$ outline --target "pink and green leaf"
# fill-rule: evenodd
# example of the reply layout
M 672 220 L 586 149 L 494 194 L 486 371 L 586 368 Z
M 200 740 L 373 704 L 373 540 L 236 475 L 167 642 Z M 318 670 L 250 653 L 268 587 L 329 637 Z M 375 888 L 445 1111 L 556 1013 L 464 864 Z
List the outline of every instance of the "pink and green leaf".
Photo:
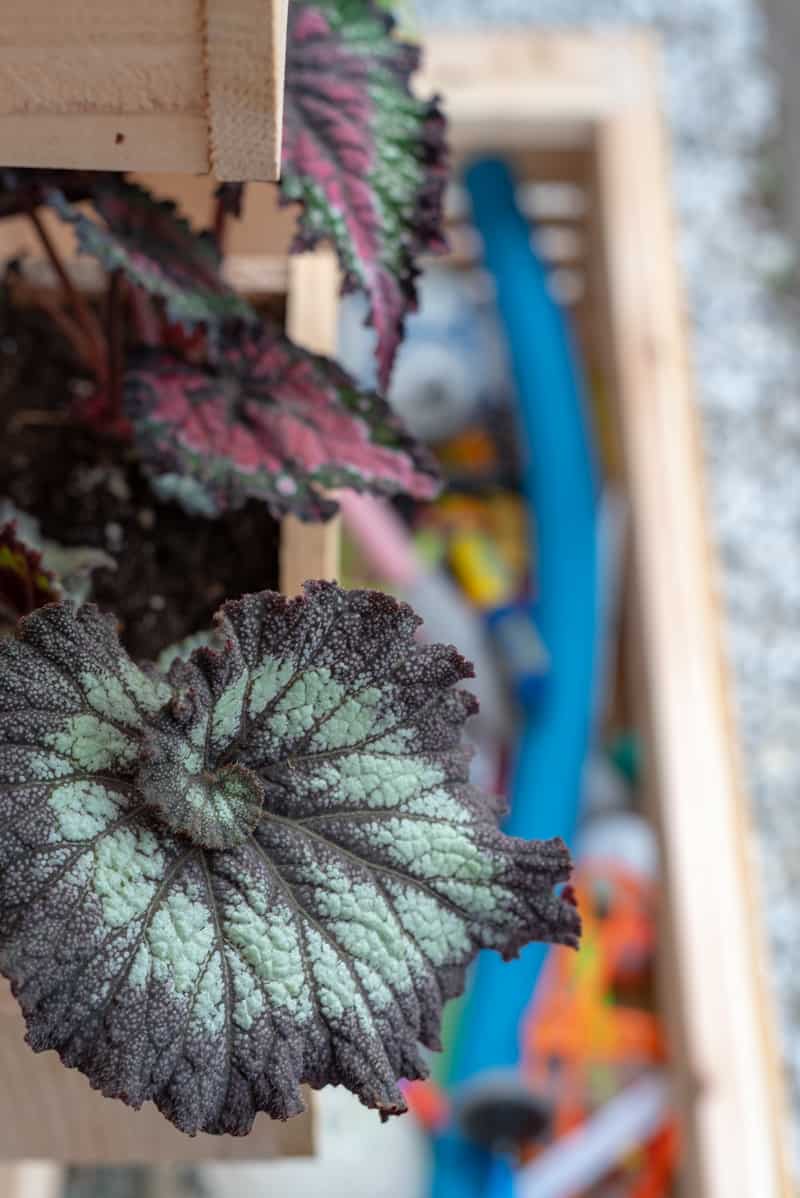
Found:
M 221 271 L 221 259 L 212 234 L 195 232 L 172 202 L 155 198 L 143 188 L 116 176 L 98 184 L 92 191 L 92 202 L 100 221 L 73 205 L 58 189 L 48 192 L 48 201 L 63 219 L 74 226 L 80 250 L 96 258 L 109 274 L 121 270 L 131 283 L 163 302 L 169 320 L 189 327 L 233 321 L 255 322 L 258 318 L 251 306 L 224 281 Z
M 41 553 L 31 547 L 18 537 L 15 521 L 9 521 L 0 527 L 0 629 L 14 624 L 17 620 L 44 605 L 58 601 L 61 597 L 61 589 L 52 573 L 42 565 Z
M 418 1045 L 437 1049 L 443 1004 L 462 990 L 467 966 L 482 947 L 512 958 L 532 938 L 575 945 L 580 927 L 576 910 L 553 889 L 568 878 L 570 861 L 562 842 L 528 842 L 506 836 L 498 828 L 498 804 L 471 786 L 460 732 L 475 702 L 458 684 L 472 672 L 452 647 L 419 645 L 413 612 L 384 595 L 313 582 L 294 600 L 266 592 L 226 604 L 218 618 L 219 651 L 200 649 L 172 666 L 167 680 L 135 665 L 118 643 L 114 621 L 91 607 L 53 604 L 25 618 L 0 652 L 0 964 L 21 1004 L 34 1050 L 54 1049 L 97 1088 L 136 1107 L 150 1100 L 184 1132 L 246 1134 L 259 1110 L 283 1119 L 302 1111 L 301 1085 L 342 1084 L 385 1116 L 406 1109 L 397 1080 L 421 1078 L 427 1070 Z
M 406 317 L 416 304 L 417 255 L 442 249 L 442 199 L 446 176 L 443 118 L 437 101 L 420 101 L 412 95 L 408 82 L 419 61 L 419 48 L 393 37 L 394 20 L 370 0 L 294 0 L 290 7 L 281 192 L 284 201 L 301 203 L 296 249 L 308 249 L 323 238 L 334 242 L 345 273 L 345 288 L 363 290 L 368 298 L 371 322 L 376 329 L 379 385 L 385 390 Z
M 340 487 L 385 494 L 406 493 L 428 499 L 438 492 L 438 471 L 433 458 L 404 432 L 388 405 L 375 393 L 359 390 L 350 377 L 334 363 L 297 347 L 275 328 L 265 325 L 258 331 L 244 330 L 221 340 L 213 366 L 192 363 L 162 351 L 144 352 L 133 357 L 125 382 L 126 409 L 145 468 L 158 495 L 178 499 L 188 510 L 210 516 L 241 507 L 249 498 L 266 502 L 277 516 L 292 512 L 307 520 L 329 516 L 337 506 L 324 492 Z

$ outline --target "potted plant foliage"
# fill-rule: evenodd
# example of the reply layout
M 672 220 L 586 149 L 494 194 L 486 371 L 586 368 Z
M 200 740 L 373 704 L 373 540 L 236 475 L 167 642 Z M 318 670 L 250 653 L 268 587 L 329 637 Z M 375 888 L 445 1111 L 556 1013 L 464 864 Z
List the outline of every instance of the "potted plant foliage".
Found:
M 343 1084 L 385 1116 L 405 1109 L 397 1080 L 425 1075 L 420 1046 L 437 1048 L 442 1005 L 462 989 L 467 965 L 482 946 L 512 957 L 532 938 L 575 945 L 580 925 L 569 895 L 556 893 L 571 868 L 564 845 L 513 840 L 499 829 L 500 803 L 471 786 L 461 732 L 475 702 L 459 685 L 472 670 L 453 647 L 418 643 L 414 613 L 388 596 L 311 580 L 296 599 L 263 588 L 276 517 L 290 512 L 312 521 L 330 516 L 338 487 L 430 497 L 438 487 L 433 460 L 405 434 L 381 394 L 361 390 L 334 362 L 304 351 L 224 283 L 220 268 L 225 226 L 241 204 L 241 187 L 221 187 L 215 228 L 198 235 L 172 207 L 121 176 L 3 170 L 0 212 L 30 217 L 61 284 L 31 312 L 18 264 L 8 264 L 2 307 L 3 474 L 10 518 L 0 534 L 0 599 L 5 637 L 0 644 L 0 966 L 20 1003 L 34 1050 L 54 1049 L 104 1093 L 137 1106 L 150 1100 L 183 1131 L 246 1134 L 259 1110 L 282 1120 L 302 1110 L 300 1085 Z M 298 206 L 297 250 L 330 240 L 338 251 L 346 288 L 365 291 L 376 334 L 380 388 L 385 390 L 414 291 L 416 255 L 439 248 L 444 167 L 443 119 L 436 102 L 416 100 L 408 87 L 418 50 L 394 36 L 392 19 L 372 0 L 293 0 L 290 11 L 282 197 Z M 75 229 L 79 246 L 106 271 L 105 295 L 93 305 L 75 289 L 40 216 L 44 206 Z

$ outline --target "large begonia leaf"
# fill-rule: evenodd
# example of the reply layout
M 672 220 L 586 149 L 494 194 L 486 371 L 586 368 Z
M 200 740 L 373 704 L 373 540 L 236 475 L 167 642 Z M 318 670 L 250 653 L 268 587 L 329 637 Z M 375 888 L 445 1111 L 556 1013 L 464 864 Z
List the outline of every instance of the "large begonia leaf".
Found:
M 61 590 L 53 574 L 42 565 L 42 554 L 19 538 L 14 520 L 0 526 L 0 634 L 15 623 L 20 618 L 46 604 L 58 601 L 61 597 Z
M 221 273 L 221 260 L 213 235 L 195 232 L 171 201 L 157 199 L 142 187 L 118 177 L 111 177 L 97 183 L 92 192 L 92 202 L 100 221 L 73 205 L 58 188 L 48 193 L 49 202 L 62 218 L 74 226 L 80 250 L 96 258 L 107 272 L 122 270 L 132 283 L 164 302 L 169 319 L 187 326 L 236 320 L 255 322 L 257 317 L 252 307 L 225 282 Z
M 251 497 L 266 502 L 277 516 L 290 511 L 307 520 L 330 516 L 337 506 L 322 491 L 342 486 L 388 494 L 407 492 L 424 499 L 438 492 L 438 470 L 430 453 L 407 436 L 386 402 L 376 394 L 358 389 L 352 379 L 333 362 L 299 348 L 275 327 L 265 325 L 257 332 L 245 331 L 221 341 L 214 365 L 195 364 L 161 351 L 147 351 L 131 358 L 125 382 L 125 401 L 143 463 L 160 498 L 177 498 L 189 511 L 211 516 L 238 507 Z
M 411 94 L 408 81 L 419 63 L 419 48 L 393 36 L 394 19 L 370 0 L 293 0 L 289 13 L 281 190 L 283 200 L 302 203 L 295 249 L 307 249 L 325 237 L 335 243 L 345 274 L 345 287 L 366 291 L 377 340 L 379 385 L 385 390 L 407 312 L 415 306 L 416 255 L 442 249 L 442 198 L 445 181 L 444 122 L 437 101 L 420 101 Z
M 119 645 L 112 622 L 91 607 L 49 606 L 21 621 L 15 638 L 0 644 L 0 959 L 27 1020 L 29 1041 L 36 1050 L 55 1049 L 102 1091 L 137 1106 L 150 1099 L 183 1131 L 244 1134 L 259 1110 L 283 1119 L 302 1110 L 300 1085 L 343 1084 L 384 1115 L 405 1109 L 397 1080 L 425 1075 L 419 1044 L 437 1048 L 442 1004 L 462 989 L 466 966 L 481 946 L 510 957 L 533 938 L 575 945 L 580 923 L 573 906 L 553 890 L 570 872 L 562 842 L 528 843 L 498 831 L 498 804 L 470 786 L 460 730 L 475 701 L 456 686 L 471 670 L 452 647 L 418 645 L 411 609 L 379 594 L 310 582 L 301 598 L 290 600 L 268 592 L 225 604 L 218 624 L 224 650 L 201 649 L 173 665 L 167 682 L 133 665 Z

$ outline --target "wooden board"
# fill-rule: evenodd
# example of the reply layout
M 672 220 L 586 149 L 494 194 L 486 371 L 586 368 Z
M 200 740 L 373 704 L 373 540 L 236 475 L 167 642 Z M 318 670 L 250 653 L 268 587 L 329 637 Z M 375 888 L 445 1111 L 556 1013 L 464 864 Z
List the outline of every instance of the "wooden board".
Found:
M 5 982 L 0 987 L 0 1162 L 28 1158 L 24 1164 L 0 1166 L 0 1194 L 14 1198 L 53 1198 L 61 1177 L 60 1163 L 161 1163 L 212 1160 L 240 1161 L 311 1155 L 313 1149 L 311 1113 L 281 1124 L 259 1115 L 252 1132 L 247 1138 L 199 1135 L 193 1139 L 176 1131 L 150 1103 L 138 1113 L 93 1091 L 80 1073 L 64 1069 L 54 1052 L 35 1054 L 25 1045 L 22 1019 Z M 323 253 L 300 256 L 290 264 L 265 257 L 262 263 L 267 278 L 288 280 L 288 321 L 293 337 L 314 350 L 332 349 L 335 342 L 338 274 L 333 256 Z M 285 522 L 281 558 L 281 587 L 288 593 L 295 593 L 305 578 L 335 577 L 338 566 L 338 522 L 319 527 Z M 59 1162 L 59 1166 L 28 1163 L 30 1158 Z
M 336 259 L 332 253 L 325 250 L 290 258 L 288 301 L 286 328 L 290 336 L 308 349 L 318 353 L 335 353 L 337 339 L 337 302 L 339 275 Z M 340 518 L 337 516 L 323 524 L 308 524 L 290 516 L 283 521 L 281 537 L 281 590 L 288 594 L 299 593 L 304 581 L 311 579 L 337 579 L 339 571 Z
M 279 175 L 288 0 L 89 0 L 3 0 L 0 28 L 0 161 L 5 165 L 64 168 L 212 172 L 221 180 L 274 179 Z
M 677 1095 L 686 1135 L 681 1191 L 685 1198 L 785 1198 L 793 1192 L 787 1168 L 784 1100 L 772 1005 L 766 982 L 762 917 L 751 847 L 753 839 L 731 712 L 731 688 L 720 646 L 721 622 L 705 508 L 702 465 L 670 197 L 670 180 L 659 98 L 659 64 L 654 42 L 639 34 L 537 34 L 519 30 L 506 33 L 444 33 L 429 41 L 424 87 L 443 93 L 456 159 L 486 151 L 511 157 L 523 178 L 581 185 L 588 208 L 578 223 L 586 248 L 579 270 L 583 296 L 571 305 L 585 347 L 604 363 L 632 529 L 630 649 L 638 664 L 651 802 L 660 829 L 665 869 L 666 941 L 661 971 L 668 977 Z

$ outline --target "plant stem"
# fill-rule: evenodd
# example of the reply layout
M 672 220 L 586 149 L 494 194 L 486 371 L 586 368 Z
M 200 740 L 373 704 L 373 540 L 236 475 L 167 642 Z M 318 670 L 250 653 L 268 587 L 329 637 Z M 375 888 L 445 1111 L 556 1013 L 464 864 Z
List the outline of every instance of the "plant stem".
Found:
M 123 314 L 126 293 L 124 276 L 121 270 L 116 270 L 111 273 L 107 293 L 106 316 L 106 332 L 108 371 L 108 393 L 109 405 L 115 419 L 123 419 L 122 385 L 124 366 L 124 337 Z
M 133 327 L 138 342 L 149 347 L 153 347 L 159 344 L 160 338 L 161 325 L 150 298 L 141 288 L 134 285 L 129 288 L 129 294 Z
M 224 201 L 222 197 L 218 195 L 215 200 L 215 204 L 213 224 L 213 233 L 220 255 L 224 257 L 225 251 L 225 246 L 226 230 L 228 222 L 228 212 Z
M 107 351 L 102 329 L 85 297 L 75 287 L 53 242 L 37 211 L 30 208 L 28 214 L 50 263 L 60 282 L 65 298 L 71 306 L 78 322 L 84 330 L 91 355 L 90 365 L 100 382 L 105 382 L 108 372 Z
M 92 369 L 94 358 L 94 351 L 84 328 L 66 309 L 60 296 L 53 293 L 51 289 L 32 285 L 23 275 L 21 271 L 6 275 L 6 280 L 15 304 L 21 307 L 28 306 L 45 312 L 70 344 L 77 358 Z

